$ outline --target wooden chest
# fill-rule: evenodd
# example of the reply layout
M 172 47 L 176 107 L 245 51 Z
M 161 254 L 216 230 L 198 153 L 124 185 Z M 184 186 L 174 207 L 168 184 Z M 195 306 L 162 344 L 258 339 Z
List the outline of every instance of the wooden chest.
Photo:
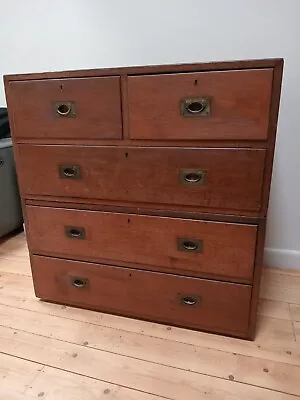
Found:
M 36 296 L 44 300 L 249 339 L 254 337 L 256 312 L 260 281 L 266 221 L 279 105 L 283 59 L 137 67 L 6 76 L 4 79 L 33 275 Z

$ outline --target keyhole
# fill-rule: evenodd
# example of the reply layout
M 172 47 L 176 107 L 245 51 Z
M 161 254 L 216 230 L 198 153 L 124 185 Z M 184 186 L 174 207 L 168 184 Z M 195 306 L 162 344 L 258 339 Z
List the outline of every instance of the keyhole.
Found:
M 197 86 L 198 82 L 197 78 L 194 82 L 195 86 Z
M 60 85 L 61 92 L 63 89 L 63 85 Z
M 125 156 L 127 159 L 128 157 L 128 153 L 126 151 Z

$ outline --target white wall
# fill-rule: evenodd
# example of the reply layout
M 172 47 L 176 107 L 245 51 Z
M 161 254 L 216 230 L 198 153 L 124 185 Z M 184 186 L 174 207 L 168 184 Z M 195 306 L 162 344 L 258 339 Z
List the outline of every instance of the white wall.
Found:
M 101 0 L 0 0 L 1 23 L 0 28 L 0 74 L 48 71 L 134 65 L 275 57 L 285 57 L 285 70 L 271 198 L 268 220 L 266 260 L 269 265 L 300 268 L 300 187 L 299 183 L 300 119 L 300 24 L 299 20 L 300 0 Z M 4 93 L 0 87 L 0 106 L 5 104 Z

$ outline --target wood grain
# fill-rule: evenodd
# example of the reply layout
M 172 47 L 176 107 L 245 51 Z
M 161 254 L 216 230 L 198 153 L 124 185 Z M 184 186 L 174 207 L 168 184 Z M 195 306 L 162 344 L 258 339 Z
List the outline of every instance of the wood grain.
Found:
M 296 273 L 291 275 L 282 271 L 277 271 L 273 269 L 265 268 L 263 272 L 262 278 L 261 297 L 268 300 L 281 301 L 298 304 L 300 303 L 300 274 Z
M 67 197 L 71 203 L 77 198 L 97 199 L 139 203 L 166 204 L 176 205 L 178 209 L 182 205 L 210 209 L 223 209 L 225 213 L 230 213 L 233 208 L 236 214 L 242 214 L 246 210 L 259 212 L 261 205 L 262 182 L 264 169 L 265 149 L 200 149 L 184 148 L 180 149 L 166 148 L 97 147 L 79 146 L 36 146 L 20 145 L 18 149 L 19 159 L 19 175 L 21 191 L 24 197 L 31 195 L 41 195 L 61 197 Z M 180 180 L 180 170 L 206 170 L 206 181 L 204 186 L 183 184 Z M 59 165 L 79 165 L 81 172 L 80 179 L 61 179 L 59 172 Z M 33 180 L 34 171 L 38 171 Z
M 250 306 L 251 286 L 225 283 L 137 270 L 56 259 L 37 256 L 33 256 L 32 261 L 33 276 L 36 295 L 42 299 L 59 302 L 65 304 L 74 304 L 79 306 L 161 322 L 190 327 L 242 335 L 247 332 L 248 324 L 248 313 Z M 73 279 L 81 279 L 87 282 L 84 288 L 73 287 Z M 186 298 L 194 300 L 194 306 L 183 303 Z
M 24 169 L 28 175 L 25 181 L 29 191 L 22 193 L 22 205 L 30 244 L 40 239 L 44 248 L 38 254 L 61 257 L 143 270 L 148 270 L 253 285 L 248 337 L 253 338 L 261 273 L 265 222 L 267 210 L 277 123 L 283 63 L 282 59 L 242 61 L 139 67 L 7 76 L 4 80 L 16 161 L 21 187 L 24 180 L 20 175 Z M 26 204 L 67 209 L 68 220 L 82 222 L 86 215 L 122 214 L 128 221 L 114 220 L 108 227 L 108 219 L 103 229 L 88 217 L 89 227 L 85 245 L 72 241 L 72 246 L 61 237 L 61 223 L 46 216 L 42 222 L 55 229 L 52 237 L 27 212 Z M 60 159 L 76 155 L 84 165 L 81 186 L 50 179 L 49 171 L 54 171 L 52 153 L 45 157 L 39 149 L 61 149 L 55 160 L 60 163 Z M 180 115 L 179 104 L 183 97 L 210 97 L 212 114 L 207 118 L 187 118 Z M 174 246 L 179 232 L 205 234 L 205 245 L 198 255 L 189 253 L 182 256 Z M 200 188 L 193 187 L 193 192 L 178 187 L 179 169 L 204 169 L 208 181 Z M 76 118 L 57 118 L 52 104 L 56 101 L 76 101 Z M 4 260 L 28 262 L 27 251 L 19 250 L 10 254 L 13 249 L 6 247 L 0 253 Z M 4 284 L 1 290 L 7 295 L 6 284 L 17 285 L 15 278 L 7 277 L 11 263 L 3 264 Z M 32 150 L 23 163 L 20 153 L 23 146 Z M 164 254 L 166 239 L 172 238 L 172 247 Z M 293 324 L 287 324 L 286 341 L 293 329 Z M 228 230 L 228 226 L 242 228 L 241 243 L 237 228 Z M 52 251 L 47 248 L 46 239 L 50 237 Z M 262 312 L 272 315 L 272 308 L 264 308 Z M 138 87 L 132 92 L 131 82 L 138 82 Z M 218 223 L 211 221 L 220 221 L 219 230 L 210 229 Z M 112 235 L 114 222 L 117 227 L 117 235 Z M 148 221 L 158 221 L 164 223 L 162 232 L 158 223 Z M 100 246 L 97 246 L 97 236 L 101 237 Z M 180 165 L 193 162 L 193 167 Z M 35 250 L 30 245 L 30 258 Z M 205 167 L 198 167 L 198 162 L 205 163 Z M 24 273 L 20 263 L 18 273 Z M 185 235 L 189 239 L 204 240 Z M 225 243 L 224 254 L 220 251 Z M 40 231 L 43 237 L 36 237 Z
M 229 139 L 266 139 L 268 131 L 269 113 L 273 73 L 272 69 L 203 72 L 182 74 L 132 76 L 128 78 L 128 91 L 130 134 L 131 139 L 173 139 L 177 140 L 184 139 L 220 140 Z M 180 112 L 180 101 L 186 98 L 206 98 L 211 99 L 211 116 L 187 117 L 182 116 Z
M 242 383 L 299 395 L 298 376 L 300 368 L 282 363 L 248 357 L 202 347 L 191 346 L 170 341 L 166 343 L 165 341 L 143 336 L 138 338 L 121 332 L 115 337 L 111 337 L 104 331 L 92 326 L 88 329 L 80 324 L 71 323 L 67 332 L 63 329 L 64 324 L 62 320 L 47 317 L 44 324 L 39 323 L 38 315 L 26 321 L 20 314 L 21 318 L 11 318 L 9 324 L 15 328 L 0 327 L 0 346 L 6 345 L 9 352 L 16 356 L 30 359 L 34 358 L 40 362 L 65 370 L 78 373 L 124 386 L 133 386 L 139 390 L 170 398 L 179 399 L 182 392 L 195 400 L 198 391 L 204 383 L 208 384 L 207 375 L 221 378 L 230 383 Z M 218 381 L 211 381 L 210 385 L 215 384 L 218 388 Z M 181 389 L 179 393 L 176 388 L 179 383 Z M 3 316 L 5 323 L 10 317 Z M 17 326 L 22 326 L 24 331 L 19 330 Z M 97 342 L 102 347 L 97 349 Z M 63 339 L 69 335 L 67 342 Z
M 295 321 L 300 322 L 300 304 L 294 304 L 290 304 L 289 306 L 292 320 Z M 299 298 L 299 303 L 300 303 L 300 296 Z
M 120 89 L 120 82 L 118 77 L 106 77 L 104 78 L 91 78 L 44 80 L 11 82 L 7 87 L 9 94 L 7 103 L 12 112 L 13 138 L 57 138 L 122 139 L 122 131 Z M 57 117 L 54 107 L 54 102 L 70 102 L 75 101 L 76 117 Z
M 294 338 L 293 328 L 291 323 L 275 318 L 259 316 L 258 330 L 255 341 L 256 342 L 234 339 L 228 337 L 212 335 L 195 331 L 188 331 L 181 328 L 146 322 L 141 320 L 131 319 L 114 315 L 60 305 L 36 300 L 31 291 L 31 296 L 27 296 L 23 293 L 19 294 L 16 286 L 9 283 L 6 285 L 9 289 L 0 291 L 0 304 L 24 310 L 34 311 L 35 313 L 39 313 L 41 319 L 43 314 L 55 316 L 67 320 L 84 322 L 88 324 L 115 329 L 121 334 L 126 336 L 125 332 L 130 332 L 142 335 L 159 338 L 163 340 L 189 344 L 201 347 L 239 354 L 251 357 L 300 366 L 300 349 Z M 19 286 L 27 278 L 25 277 L 19 277 Z M 112 334 L 108 331 L 108 335 Z
M 282 64 L 283 60 L 282 58 L 269 58 L 267 59 L 239 60 L 231 61 L 217 61 L 200 63 L 155 65 L 145 66 L 138 66 L 114 68 L 91 69 L 71 71 L 51 72 L 24 74 L 13 74 L 4 76 L 4 80 L 5 84 L 11 81 L 27 79 L 27 80 L 38 79 L 46 79 L 71 78 L 87 77 L 104 76 L 125 74 L 134 75 L 153 73 L 168 73 L 202 71 L 237 69 L 238 70 L 249 69 L 272 68 Z
M 100 399 L 113 400 L 159 400 L 161 397 L 148 393 L 139 391 L 122 386 L 95 379 L 61 370 L 45 366 L 40 373 L 35 379 L 31 386 L 26 391 L 26 398 L 31 398 L 38 399 L 41 397 L 48 400 L 73 400 L 77 399 L 92 400 Z
M 236 277 L 242 278 L 246 281 L 251 282 L 253 273 L 254 253 L 256 242 L 256 225 L 237 224 L 190 220 L 152 216 L 65 209 L 45 207 L 27 206 L 26 211 L 29 221 L 27 232 L 32 253 L 62 256 L 66 258 L 82 257 L 97 260 L 114 260 L 117 266 L 117 260 L 129 262 L 128 266 L 135 267 L 130 263 L 137 263 L 153 270 L 165 270 L 190 275 L 199 276 L 203 273 L 228 276 L 232 279 Z M 198 252 L 178 251 L 178 238 L 202 241 L 202 250 Z M 67 237 L 65 233 L 65 226 L 81 227 L 85 229 L 85 240 Z M 239 244 L 238 248 L 232 246 L 237 240 Z
M 291 320 L 291 317 L 289 309 L 289 304 L 284 302 L 269 300 L 264 299 L 260 299 L 258 307 L 258 314 L 263 316 L 281 319 L 286 320 Z
M 39 373 L 41 366 L 40 364 L 17 358 L 11 356 L 0 352 L 0 392 L 1 400 L 10 400 L 12 397 L 3 397 L 5 392 L 10 391 L 11 396 L 15 395 L 17 399 L 17 396 L 25 392 L 35 378 Z M 1 351 L 6 349 L 0 348 Z

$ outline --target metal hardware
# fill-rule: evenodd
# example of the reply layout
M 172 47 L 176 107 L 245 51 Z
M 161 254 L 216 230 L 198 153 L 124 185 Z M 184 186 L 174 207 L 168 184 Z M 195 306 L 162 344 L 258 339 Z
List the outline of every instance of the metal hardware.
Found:
M 77 179 L 81 178 L 81 170 L 79 165 L 59 165 L 59 175 L 61 179 Z
M 200 298 L 196 296 L 184 295 L 185 296 L 181 296 L 180 301 L 182 305 L 193 306 L 197 305 L 201 300 Z
M 180 112 L 182 116 L 197 117 L 206 117 L 210 116 L 211 112 L 211 99 L 207 98 L 197 97 L 193 98 L 185 98 L 181 100 L 180 101 Z
M 89 280 L 87 278 L 79 277 L 71 277 L 71 283 L 74 287 L 79 288 L 86 288 L 88 285 L 89 284 Z
M 202 252 L 203 245 L 203 241 L 202 240 L 186 238 L 178 238 L 177 241 L 177 247 L 178 251 L 183 251 L 187 252 L 200 253 Z
M 65 234 L 68 238 L 81 239 L 85 239 L 86 236 L 85 229 L 84 227 L 66 226 L 65 227 Z
M 63 118 L 69 117 L 73 118 L 76 117 L 76 113 L 75 102 L 71 101 L 62 101 L 60 102 L 55 102 L 53 108 L 54 106 L 54 111 L 56 116 L 59 117 L 65 117 Z
M 207 182 L 207 170 L 199 169 L 180 169 L 179 175 L 179 179 L 182 184 L 196 186 L 196 185 L 201 186 L 205 186 Z

